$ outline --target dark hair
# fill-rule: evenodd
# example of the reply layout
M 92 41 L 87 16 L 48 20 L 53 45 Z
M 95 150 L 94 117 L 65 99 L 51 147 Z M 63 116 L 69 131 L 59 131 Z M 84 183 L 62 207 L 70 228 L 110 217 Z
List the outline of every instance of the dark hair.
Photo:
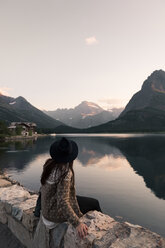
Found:
M 43 171 L 41 177 L 41 183 L 43 186 L 51 173 L 53 168 L 56 168 L 56 174 L 58 170 L 59 171 L 62 173 L 60 173 L 61 175 L 58 180 L 56 184 L 58 184 L 60 181 L 61 183 L 69 171 L 70 168 L 73 174 L 73 181 L 74 179 L 73 162 L 73 161 L 66 164 L 64 163 L 56 163 L 55 160 L 51 159 L 47 159 L 43 167 Z

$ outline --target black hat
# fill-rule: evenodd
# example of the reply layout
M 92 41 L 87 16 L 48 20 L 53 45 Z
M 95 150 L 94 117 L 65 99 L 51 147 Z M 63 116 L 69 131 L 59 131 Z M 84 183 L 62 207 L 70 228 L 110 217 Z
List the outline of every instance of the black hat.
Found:
M 65 163 L 73 161 L 77 156 L 78 154 L 78 148 L 77 144 L 73 141 L 63 137 L 58 141 L 56 141 L 51 145 L 50 150 L 50 156 L 58 163 Z

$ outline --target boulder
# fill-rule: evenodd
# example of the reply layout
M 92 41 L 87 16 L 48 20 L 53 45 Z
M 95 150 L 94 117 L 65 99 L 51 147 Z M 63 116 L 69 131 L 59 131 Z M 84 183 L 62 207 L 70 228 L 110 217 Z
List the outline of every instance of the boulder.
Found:
M 147 248 L 165 248 L 165 239 L 159 235 L 148 230 L 142 227 L 137 225 L 133 225 L 127 222 L 123 223 L 118 222 L 109 216 L 96 211 L 91 211 L 82 217 L 82 221 L 88 226 L 88 235 L 84 239 L 80 239 L 77 233 L 75 228 L 73 228 L 70 224 L 64 238 L 64 248 L 142 248 L 140 247 Z
M 12 185 L 11 182 L 2 178 L 1 177 L 0 184 L 0 188 L 3 187 L 11 186 Z

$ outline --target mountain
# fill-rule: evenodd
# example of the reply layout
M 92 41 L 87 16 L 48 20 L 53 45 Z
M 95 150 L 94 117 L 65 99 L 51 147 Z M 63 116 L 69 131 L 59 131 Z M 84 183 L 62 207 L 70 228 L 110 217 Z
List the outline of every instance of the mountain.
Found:
M 48 116 L 44 113 L 32 105 L 24 98 L 20 96 L 16 98 L 5 96 L 1 94 L 0 95 L 0 120 L 6 121 L 7 123 L 14 122 L 21 122 L 19 121 L 28 122 L 32 122 L 36 123 L 38 128 L 55 128 L 63 123 L 54 119 Z
M 58 109 L 54 111 L 44 111 L 45 113 L 53 118 L 62 122 L 72 127 L 79 128 L 86 128 L 104 123 L 108 121 L 113 120 L 120 114 L 123 109 L 119 108 L 120 109 L 115 108 L 110 111 L 106 111 L 98 105 L 92 102 L 84 101 L 74 108 L 68 109 Z
M 14 101 L 14 98 L 7 96 L 3 95 L 0 91 L 0 104 L 10 103 L 10 102 Z
M 162 70 L 156 70 L 145 80 L 140 91 L 135 94 L 128 103 L 123 111 L 116 120 L 108 122 L 104 124 L 91 128 L 87 129 L 86 132 L 134 132 L 145 131 L 149 132 L 154 131 L 165 131 L 165 72 Z
M 148 107 L 156 109 L 165 111 L 165 72 L 162 70 L 156 70 L 145 80 L 140 91 L 133 95 L 133 96 L 130 100 L 126 106 L 124 110 L 120 115 L 120 117 L 125 115 L 128 112 L 133 110 L 137 110 L 144 109 Z

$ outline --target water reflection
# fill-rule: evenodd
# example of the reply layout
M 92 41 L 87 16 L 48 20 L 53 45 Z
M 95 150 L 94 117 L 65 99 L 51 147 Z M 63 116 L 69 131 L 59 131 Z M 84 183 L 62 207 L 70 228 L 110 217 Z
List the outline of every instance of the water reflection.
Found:
M 1 149 L 0 150 L 0 167 L 2 170 L 7 169 L 14 168 L 18 170 L 26 170 L 24 169 L 30 165 L 28 164 L 34 161 L 40 155 L 41 155 L 48 152 L 50 139 L 51 138 L 47 137 L 45 138 L 41 138 L 37 140 L 25 140 L 27 139 L 17 141 L 7 142 L 4 143 L 0 145 Z
M 115 168 L 109 161 L 111 160 L 106 157 L 120 158 L 121 159 L 117 166 L 122 165 L 122 158 L 125 157 L 136 173 L 142 176 L 144 179 L 146 186 L 152 190 L 156 196 L 160 198 L 165 199 L 165 136 L 158 136 L 152 135 L 154 136 L 135 137 L 117 138 L 102 138 L 102 137 L 90 139 L 90 142 L 87 138 L 85 144 L 83 140 L 81 145 L 80 143 L 80 154 L 79 158 L 82 164 L 86 166 L 94 163 L 104 167 Z
M 78 144 L 79 149 L 79 153 L 78 158 L 83 166 L 87 166 L 92 164 L 93 163 L 97 163 L 103 159 L 103 158 L 108 156 L 112 156 L 115 158 L 121 157 L 122 155 L 122 154 L 119 149 L 109 144 L 109 140 L 108 138 L 94 137 L 91 138 L 87 137 L 82 137 L 80 138 L 74 138 L 74 139 Z
M 97 166 L 107 170 L 114 170 L 119 169 L 122 165 L 123 159 L 127 159 L 127 160 L 137 174 L 143 177 L 147 187 L 151 189 L 157 197 L 165 199 L 165 136 L 160 136 L 154 135 L 141 137 L 137 136 L 127 137 L 118 135 L 117 137 L 111 136 L 113 137 L 71 137 L 78 143 L 79 151 L 78 161 L 79 160 L 82 166 Z M 50 145 L 57 137 L 48 137 L 44 138 L 40 138 L 37 140 L 27 140 L 4 143 L 0 145 L 0 169 L 12 169 L 14 168 L 18 171 L 23 171 L 32 163 L 38 164 L 37 163 L 43 164 L 45 159 L 49 156 L 48 152 Z
M 132 138 L 120 140 L 118 142 L 114 141 L 113 143 L 115 147 L 119 148 L 130 164 L 136 172 L 137 173 L 143 177 L 147 187 L 151 189 L 157 197 L 164 199 L 165 199 L 165 137 L 163 136 L 149 136 L 151 137 L 136 138 Z

